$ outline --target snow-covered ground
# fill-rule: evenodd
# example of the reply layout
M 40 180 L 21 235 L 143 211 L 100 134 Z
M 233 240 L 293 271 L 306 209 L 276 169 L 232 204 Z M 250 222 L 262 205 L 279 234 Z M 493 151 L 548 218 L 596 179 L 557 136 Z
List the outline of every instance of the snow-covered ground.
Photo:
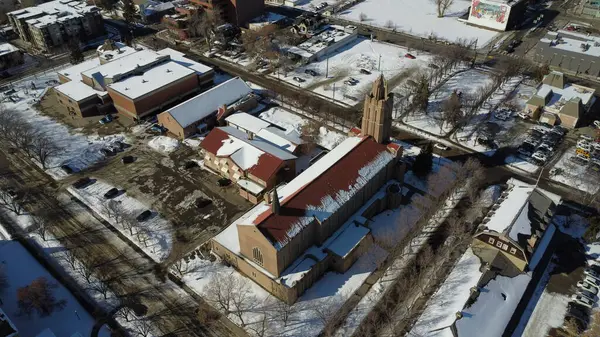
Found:
M 89 336 L 93 327 L 95 320 L 79 303 L 76 299 L 63 285 L 56 281 L 48 271 L 34 259 L 24 247 L 16 241 L 0 241 L 0 254 L 3 258 L 1 262 L 3 273 L 7 278 L 8 287 L 2 291 L 2 307 L 4 311 L 11 319 L 19 331 L 19 336 L 34 336 L 49 328 L 57 336 L 74 336 L 78 333 L 82 336 Z M 30 317 L 26 315 L 18 315 L 17 289 L 26 286 L 38 278 L 43 278 L 57 286 L 52 292 L 58 301 L 66 301 L 63 310 L 55 310 L 50 316 L 40 317 L 37 313 L 33 313 Z M 108 337 L 111 333 L 104 327 L 100 332 L 100 337 Z
M 176 150 L 179 146 L 179 141 L 173 138 L 165 136 L 156 136 L 149 141 L 148 144 L 149 147 L 159 152 L 164 154 L 168 154 Z
M 599 181 L 600 183 L 600 172 L 589 170 L 589 167 L 596 164 L 580 165 L 570 160 L 571 158 L 576 156 L 576 146 L 568 148 L 557 162 L 554 167 L 558 172 L 550 177 L 551 180 L 562 183 L 588 193 L 595 194 L 600 188 Z
M 466 95 L 470 95 L 475 94 L 478 90 L 492 84 L 493 79 L 492 74 L 486 71 L 474 69 L 468 70 L 459 72 L 450 78 L 436 90 L 431 94 L 427 110 L 427 114 L 421 113 L 416 113 L 412 116 L 406 116 L 404 122 L 409 125 L 427 132 L 437 135 L 442 136 L 451 131 L 449 125 L 444 125 L 444 129 L 440 129 L 439 123 L 435 120 L 440 117 L 443 102 L 455 91 L 459 91 Z
M 509 145 L 514 145 L 514 136 L 508 139 L 509 143 L 506 142 L 504 135 L 513 128 L 517 120 L 516 114 L 520 111 L 512 111 L 512 115 L 505 120 L 496 118 L 495 113 L 500 104 L 509 98 L 517 89 L 522 79 L 519 77 L 515 77 L 508 80 L 504 83 L 492 94 L 478 111 L 467 126 L 456 132 L 452 136 L 462 145 L 476 151 L 491 156 L 497 151 L 477 142 L 478 135 L 488 135 L 493 138 L 498 147 L 503 147 Z
M 364 95 L 371 89 L 373 81 L 382 73 L 392 86 L 396 86 L 410 77 L 407 73 L 415 71 L 420 68 L 426 68 L 432 58 L 431 54 L 419 53 L 414 50 L 410 51 L 417 59 L 410 59 L 403 56 L 409 51 L 405 48 L 391 44 L 360 37 L 346 45 L 342 47 L 334 53 L 317 61 L 297 68 L 286 74 L 274 72 L 270 76 L 280 79 L 289 83 L 312 91 L 317 94 L 351 106 L 355 105 L 364 99 Z M 351 77 L 359 81 L 356 85 L 350 85 L 343 83 Z M 318 75 L 314 77 L 304 72 L 309 69 L 315 71 Z M 299 77 L 305 80 L 301 83 L 294 81 L 293 77 Z M 361 69 L 368 70 L 370 74 L 361 74 Z M 401 78 L 393 79 L 402 74 Z
M 286 109 L 279 107 L 274 107 L 261 113 L 259 117 L 284 129 L 288 132 L 294 130 L 301 134 L 301 128 L 310 121 L 306 118 L 291 112 Z M 347 136 L 341 133 L 322 126 L 319 131 L 318 145 L 330 150 L 342 142 Z
M 77 189 L 69 186 L 68 191 L 75 196 L 89 207 L 97 214 L 110 223 L 124 235 L 139 247 L 154 260 L 158 262 L 162 261 L 167 258 L 171 251 L 173 242 L 172 232 L 172 228 L 169 222 L 163 218 L 156 211 L 152 211 L 152 216 L 147 220 L 142 222 L 138 222 L 130 229 L 123 225 L 124 221 L 118 220 L 111 213 L 107 207 L 110 201 L 114 201 L 119 204 L 122 210 L 121 218 L 122 220 L 123 214 L 135 218 L 141 213 L 149 209 L 146 205 L 122 191 L 118 196 L 111 199 L 104 198 L 104 194 L 115 186 L 111 185 L 102 181 L 96 180 L 95 182 L 81 189 Z
M 62 149 L 57 155 L 49 158 L 47 172 L 56 179 L 64 178 L 67 174 L 59 167 L 66 164 L 75 171 L 84 169 L 106 158 L 99 150 L 109 147 L 113 143 L 124 139 L 124 135 L 114 135 L 102 137 L 98 136 L 90 136 L 72 132 L 69 128 L 49 117 L 43 115 L 32 106 L 45 94 L 49 87 L 57 84 L 58 78 L 55 72 L 37 74 L 15 83 L 14 87 L 17 92 L 11 96 L 18 97 L 17 103 L 6 99 L 3 103 L 4 107 L 15 111 L 35 128 L 53 140 L 55 144 Z M 36 84 L 33 90 L 32 83 Z
M 386 28 L 425 38 L 433 37 L 455 43 L 456 39 L 477 40 L 477 47 L 481 48 L 488 44 L 498 33 L 494 31 L 468 25 L 459 21 L 458 18 L 467 12 L 472 2 L 468 0 L 458 0 L 454 1 L 443 17 L 438 19 L 436 6 L 434 1 L 412 0 L 366 0 L 340 13 L 339 16 L 345 19 L 355 21 L 363 24 Z M 366 19 L 361 21 L 361 14 L 366 15 Z
M 287 324 L 283 323 L 280 310 L 277 303 L 281 303 L 253 281 L 245 277 L 230 267 L 226 266 L 219 262 L 211 262 L 198 258 L 192 259 L 186 266 L 187 271 L 183 276 L 183 281 L 194 290 L 206 298 L 210 298 L 210 282 L 222 282 L 226 279 L 233 278 L 243 286 L 237 287 L 236 291 L 249 291 L 248 297 L 240 307 L 243 312 L 243 319 L 246 324 L 245 329 L 250 332 L 259 327 L 265 314 L 268 316 L 269 326 L 265 336 L 286 336 L 303 337 L 318 336 L 324 326 L 323 315 L 331 315 L 337 311 L 346 300 L 351 297 L 373 271 L 377 265 L 387 254 L 380 246 L 373 245 L 367 253 L 358 259 L 348 271 L 342 274 L 334 272 L 328 272 L 299 298 L 290 310 L 291 314 Z M 227 316 L 237 324 L 241 324 L 240 320 L 234 313 Z

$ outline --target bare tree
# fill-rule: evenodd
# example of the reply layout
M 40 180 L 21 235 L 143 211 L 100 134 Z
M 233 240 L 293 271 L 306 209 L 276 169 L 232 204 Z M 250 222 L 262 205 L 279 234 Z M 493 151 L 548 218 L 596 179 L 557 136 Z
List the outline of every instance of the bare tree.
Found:
M 234 282 L 236 286 L 231 298 L 232 306 L 234 315 L 238 318 L 243 328 L 246 324 L 244 314 L 249 311 L 257 307 L 257 299 L 253 294 L 249 284 L 240 278 L 235 278 Z
M 71 267 L 72 270 L 77 270 L 79 266 L 79 263 L 77 258 L 74 252 L 75 248 L 71 248 L 67 247 L 67 248 L 64 252 L 64 256 L 63 258 L 67 264 Z
M 149 337 L 153 335 L 154 331 L 154 330 L 150 322 L 146 319 L 140 319 L 135 322 L 135 329 L 138 335 L 142 337 Z
M 366 14 L 364 13 L 360 13 L 359 16 L 359 21 L 362 22 L 366 21 L 368 18 Z
M 285 327 L 289 323 L 292 318 L 292 317 L 296 312 L 297 306 L 291 305 L 288 304 L 278 299 L 274 298 L 275 302 L 275 306 L 277 314 L 277 317 L 283 322 L 284 326 Z
M 0 296 L 4 297 L 3 296 L 5 291 L 9 288 L 10 284 L 4 266 L 0 265 Z M 0 300 L 0 305 L 3 304 L 1 298 Z
M 66 305 L 66 300 L 57 300 L 54 294 L 54 289 L 58 288 L 58 284 L 48 281 L 44 276 L 36 279 L 26 286 L 17 289 L 18 313 L 20 315 L 24 315 L 29 317 L 35 312 L 41 317 L 45 317 L 50 316 L 53 312 L 62 310 Z
M 7 185 L 2 185 L 4 186 L 0 186 L 0 208 L 3 208 L 8 211 L 12 212 L 17 215 L 23 214 L 24 210 L 20 196 L 20 191 L 16 191 L 11 187 Z
M 445 14 L 449 7 L 450 8 L 451 7 L 454 1 L 455 0 L 435 0 L 435 2 L 437 9 L 437 13 L 439 18 L 444 17 Z
M 271 329 L 271 322 L 272 322 L 266 310 L 263 310 L 260 315 L 260 319 L 258 321 L 253 323 L 248 326 L 248 329 L 253 332 L 254 336 L 259 337 L 263 337 L 268 335 Z
M 135 215 L 129 212 L 125 212 L 122 216 L 121 221 L 121 225 L 124 229 L 128 230 L 130 235 L 134 235 L 134 229 L 137 229 L 139 225 Z
M 37 159 L 42 166 L 43 169 L 46 169 L 48 164 L 49 159 L 50 159 L 61 153 L 64 150 L 59 146 L 58 146 L 52 138 L 45 134 L 37 134 L 32 139 L 30 152 L 35 159 Z
M 335 331 L 335 324 L 340 317 L 339 308 L 343 301 L 339 295 L 335 295 L 316 302 L 314 307 L 312 309 L 315 314 L 319 320 L 323 325 L 322 336 L 327 337 L 332 337 Z
M 225 315 L 228 315 L 234 311 L 233 304 L 233 294 L 236 290 L 237 284 L 236 276 L 232 273 L 228 273 L 226 274 L 217 274 L 212 277 L 210 282 L 206 289 L 206 299 L 215 306 L 225 313 Z
M 115 276 L 113 267 L 109 265 L 104 265 L 94 269 L 94 273 L 97 279 L 96 282 L 91 283 L 91 288 L 101 294 L 106 301 L 110 292 L 110 286 Z
M 384 27 L 390 29 L 395 29 L 395 23 L 391 20 L 389 20 L 385 22 Z
M 45 241 L 46 241 L 46 236 L 48 232 L 50 223 L 46 220 L 48 219 L 42 215 L 38 214 L 34 214 L 31 216 L 32 230 L 33 232 L 37 234 Z
M 129 322 L 131 318 L 131 317 L 134 313 L 132 309 L 128 306 L 123 306 L 122 308 L 117 311 L 115 315 L 123 319 L 127 322 Z

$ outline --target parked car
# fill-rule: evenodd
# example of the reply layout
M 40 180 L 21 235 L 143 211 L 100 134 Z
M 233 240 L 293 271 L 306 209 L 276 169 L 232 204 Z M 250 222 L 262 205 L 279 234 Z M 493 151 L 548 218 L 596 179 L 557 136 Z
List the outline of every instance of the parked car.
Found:
M 576 294 L 580 295 L 589 299 L 594 302 L 597 302 L 597 298 L 596 294 L 590 292 L 582 289 L 578 289 L 576 292 Z
M 124 164 L 129 164 L 134 162 L 135 160 L 136 159 L 132 156 L 124 156 L 123 158 L 122 156 L 121 162 Z
M 62 165 L 61 168 L 66 174 L 72 174 L 74 171 L 69 165 L 65 164 L 66 165 Z
M 74 183 L 71 185 L 77 189 L 81 189 L 93 183 L 93 182 L 89 177 L 85 177 L 78 180 Z
M 116 188 L 111 188 L 111 189 L 107 191 L 104 195 L 104 198 L 107 199 L 111 199 L 115 197 L 119 194 L 119 190 Z
M 361 67 L 360 72 L 362 74 L 369 75 L 372 73 L 366 69 L 362 68 Z
M 530 157 L 543 163 L 545 163 L 546 162 L 548 158 L 547 157 L 544 153 L 540 151 L 537 151 Z
M 417 58 L 413 55 L 409 53 L 407 53 L 403 56 L 406 58 L 411 59 L 415 59 Z
M 206 207 L 213 203 L 211 199 L 199 198 L 195 201 L 195 204 L 198 209 L 206 208 L 204 207 Z
M 218 186 L 223 187 L 227 186 L 231 184 L 231 180 L 227 178 L 222 178 L 217 181 Z
M 531 116 L 527 113 L 523 112 L 520 112 L 516 115 L 519 117 L 525 120 L 529 119 L 530 117 Z
M 584 275 L 595 278 L 595 279 L 600 280 L 600 274 L 589 268 L 585 268 L 587 269 L 584 269 Z
M 107 115 L 105 116 L 101 119 L 99 121 L 100 124 L 107 124 L 113 121 L 113 117 L 111 115 Z
M 310 75 L 314 77 L 314 76 L 318 76 L 318 73 L 314 70 L 310 69 L 306 69 L 305 71 L 305 75 L 306 74 Z
M 583 281 L 588 283 L 593 286 L 597 288 L 600 288 L 600 280 L 599 280 L 586 276 L 583 280 Z
M 451 148 L 443 144 L 439 143 L 435 143 L 434 146 L 434 148 L 444 151 L 446 151 L 450 149 Z
M 296 76 L 292 78 L 294 79 L 293 80 L 299 83 L 302 83 L 306 81 L 303 78 Z
M 110 149 L 104 148 L 103 148 L 99 150 L 101 151 L 100 152 L 105 156 L 112 156 L 116 154 Z
M 145 210 L 136 217 L 136 220 L 139 222 L 143 222 L 147 220 L 151 217 L 152 213 L 150 210 Z
M 166 131 L 162 126 L 155 124 L 151 126 L 150 130 L 157 133 L 162 134 Z
M 531 151 L 527 150 L 526 148 L 520 147 L 517 152 L 518 152 L 519 155 L 523 156 L 528 157 L 532 155 Z
M 345 83 L 345 84 L 354 86 L 355 85 L 360 82 L 358 80 L 352 77 L 343 82 Z
M 582 280 L 577 283 L 577 287 L 580 289 L 587 291 L 591 293 L 596 294 L 598 293 L 598 288 L 595 287 L 589 283 L 586 282 Z
M 585 140 L 589 141 L 589 142 L 593 141 L 593 138 L 590 136 L 585 134 L 581 134 L 579 138 Z
M 594 302 L 587 298 L 580 295 L 575 294 L 571 296 L 571 301 L 579 304 L 586 307 L 593 308 Z
M 600 122 L 599 120 L 595 120 L 594 119 L 593 124 L 595 127 L 600 129 Z

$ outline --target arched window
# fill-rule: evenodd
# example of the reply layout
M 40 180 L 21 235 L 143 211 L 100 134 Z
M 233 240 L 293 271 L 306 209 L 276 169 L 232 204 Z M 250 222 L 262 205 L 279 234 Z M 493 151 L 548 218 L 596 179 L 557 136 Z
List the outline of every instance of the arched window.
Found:
M 253 258 L 256 262 L 262 266 L 263 262 L 263 257 L 261 252 L 259 248 L 255 247 L 253 249 Z

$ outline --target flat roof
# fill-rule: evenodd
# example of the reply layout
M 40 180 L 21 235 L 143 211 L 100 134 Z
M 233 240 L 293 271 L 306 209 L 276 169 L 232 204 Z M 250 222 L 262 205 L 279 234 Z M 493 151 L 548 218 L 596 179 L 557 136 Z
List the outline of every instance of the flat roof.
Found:
M 126 45 L 120 42 L 114 42 L 118 49 L 114 50 L 103 50 L 104 45 L 100 45 L 97 49 L 97 52 L 101 55 L 98 55 L 106 60 L 106 61 L 111 62 L 116 60 L 130 55 L 139 51 L 143 50 L 145 48 L 137 47 L 140 49 L 133 48 Z
M 576 53 L 599 57 L 600 55 L 600 37 L 591 35 L 590 36 L 575 32 L 563 30 L 560 30 L 556 32 L 549 32 L 539 41 L 542 43 L 547 43 L 552 48 L 559 49 Z
M 20 50 L 15 46 L 9 43 L 5 43 L 7 42 L 3 43 L 0 43 L 0 56 L 3 55 L 18 51 Z
M 539 87 L 537 95 L 545 98 L 548 93 L 552 92 L 552 96 L 546 107 L 556 108 L 560 110 L 560 106 L 564 104 L 573 98 L 580 98 L 583 105 L 589 104 L 594 96 L 595 89 L 587 88 L 570 84 L 566 84 L 564 88 L 559 88 L 551 86 L 547 84 L 543 84 Z
M 68 78 L 73 81 L 78 81 L 82 79 L 81 73 L 87 70 L 100 66 L 100 62 L 99 58 L 95 57 L 84 61 L 78 64 L 59 70 L 58 74 Z
M 348 37 L 353 34 L 346 32 L 344 27 L 335 25 L 330 25 L 325 27 L 323 31 L 312 37 L 306 41 L 296 46 L 286 47 L 287 51 L 301 56 L 305 58 L 308 58 L 326 48 L 330 45 L 338 42 Z
M 256 117 L 244 112 L 239 112 L 228 116 L 225 120 L 229 123 L 244 129 L 253 133 L 257 134 L 263 129 L 268 127 L 272 124 L 268 122 Z
M 57 0 L 39 4 L 35 7 L 31 7 L 7 13 L 19 19 L 26 19 L 29 17 L 39 16 L 25 21 L 28 22 L 26 23 L 36 27 L 41 28 L 51 24 L 62 22 L 80 17 L 87 13 L 95 11 L 99 11 L 99 7 L 88 5 L 85 1 L 67 0 Z
M 195 73 L 192 69 L 180 65 L 170 60 L 169 62 L 161 64 L 146 71 L 142 75 L 132 76 L 115 83 L 109 84 L 108 87 L 117 92 L 131 99 L 135 99 L 143 96 L 153 91 L 180 80 Z
M 203 74 L 209 72 L 213 70 L 213 68 L 204 64 L 194 61 L 186 57 L 185 54 L 170 48 L 166 48 L 161 50 L 157 51 L 158 54 L 163 55 L 169 55 L 173 61 L 194 70 L 199 74 Z
M 146 66 L 162 58 L 166 59 L 164 55 L 161 55 L 151 50 L 146 49 L 131 54 L 114 61 L 99 66 L 93 69 L 91 69 L 82 72 L 82 75 L 92 78 L 96 74 L 100 74 L 105 78 L 113 78 L 114 76 L 131 72 L 138 68 Z
M 54 89 L 58 91 L 72 99 L 72 100 L 79 101 L 89 98 L 93 96 L 99 95 L 103 96 L 108 94 L 107 92 L 101 91 L 96 90 L 89 86 L 79 80 L 73 80 L 55 87 Z

